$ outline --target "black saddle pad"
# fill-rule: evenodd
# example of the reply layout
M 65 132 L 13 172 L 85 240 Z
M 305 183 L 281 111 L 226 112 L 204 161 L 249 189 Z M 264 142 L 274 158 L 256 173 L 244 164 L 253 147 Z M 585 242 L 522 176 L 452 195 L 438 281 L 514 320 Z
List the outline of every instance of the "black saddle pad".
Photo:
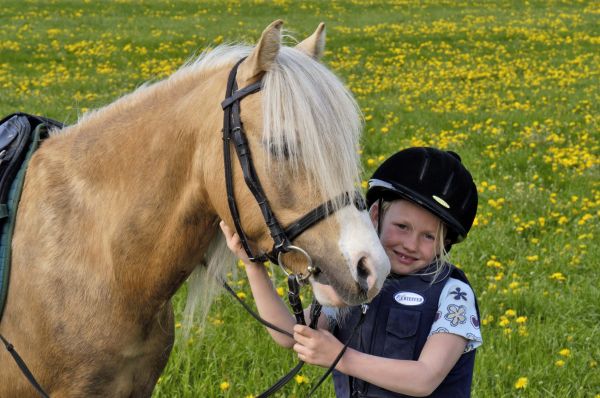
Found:
M 7 195 L 15 175 L 19 169 L 31 139 L 31 135 L 38 125 L 42 124 L 46 125 L 47 129 L 56 128 L 62 128 L 63 124 L 57 121 L 44 117 L 31 115 L 24 113 L 14 113 L 3 118 L 0 122 L 0 204 L 6 204 Z

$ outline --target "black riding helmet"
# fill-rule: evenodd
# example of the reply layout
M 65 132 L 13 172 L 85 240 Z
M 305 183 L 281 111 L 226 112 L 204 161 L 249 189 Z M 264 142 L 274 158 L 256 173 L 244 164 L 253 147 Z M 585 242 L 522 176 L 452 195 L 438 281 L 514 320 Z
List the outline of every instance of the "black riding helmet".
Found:
M 448 233 L 446 238 L 450 241 L 448 248 L 453 244 L 462 241 L 467 235 L 473 223 L 476 214 L 478 201 L 477 189 L 469 172 L 462 164 L 459 155 L 451 151 L 444 151 L 429 147 L 413 147 L 398 152 L 390 157 L 380 165 L 369 181 L 369 185 L 366 197 L 368 208 L 379 199 L 388 201 L 400 198 L 407 199 L 427 209 L 440 218 L 448 226 Z

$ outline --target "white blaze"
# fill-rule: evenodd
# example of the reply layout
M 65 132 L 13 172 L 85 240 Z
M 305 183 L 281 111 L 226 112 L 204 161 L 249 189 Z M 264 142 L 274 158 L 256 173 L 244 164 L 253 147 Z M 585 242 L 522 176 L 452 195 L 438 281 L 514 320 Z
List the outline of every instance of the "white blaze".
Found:
M 382 246 L 367 211 L 359 211 L 353 206 L 347 206 L 337 211 L 338 220 L 344 220 L 340 224 L 340 235 L 339 246 L 342 253 L 346 259 L 350 271 L 354 280 L 358 281 L 357 266 L 361 258 L 366 258 L 365 264 L 371 273 L 375 278 L 375 288 L 379 290 L 390 271 L 390 262 Z

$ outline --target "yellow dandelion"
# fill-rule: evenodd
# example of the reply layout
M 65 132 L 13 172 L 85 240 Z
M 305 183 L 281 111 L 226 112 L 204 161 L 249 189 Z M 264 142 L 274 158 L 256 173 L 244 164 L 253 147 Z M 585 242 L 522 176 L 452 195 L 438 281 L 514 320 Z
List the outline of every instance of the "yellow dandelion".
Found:
M 517 313 L 516 312 L 516 311 L 512 309 L 509 309 L 505 311 L 505 315 L 508 317 L 515 317 Z
M 279 296 L 283 296 L 284 295 L 284 291 L 283 287 L 277 287 L 277 290 L 276 288 L 277 293 Z
M 516 389 L 524 389 L 527 387 L 528 383 L 528 378 L 526 377 L 520 377 L 516 382 L 514 386 L 515 386 Z
M 305 384 L 309 382 L 309 380 L 306 376 L 300 375 L 296 375 L 295 378 L 296 383 L 299 384 Z
M 246 298 L 246 294 L 243 292 L 238 292 L 237 295 L 240 299 L 244 300 Z
M 578 221 L 578 225 L 584 225 L 587 221 L 593 217 L 591 214 L 587 213 L 588 214 L 584 214 L 580 220 Z
M 563 367 L 565 365 L 565 361 L 563 360 L 557 360 L 555 363 L 556 366 L 559 367 Z
M 486 264 L 488 267 L 501 268 L 502 266 L 502 264 L 498 261 L 494 259 L 490 259 Z
M 519 316 L 518 318 L 517 316 L 516 323 L 521 324 L 522 324 L 526 323 L 527 319 L 527 317 L 525 316 Z
M 572 354 L 571 353 L 570 349 L 566 348 L 563 349 L 559 351 L 559 353 L 561 356 L 568 357 Z
M 226 381 L 222 381 L 224 382 L 221 382 L 219 388 L 220 386 L 221 391 L 225 391 L 229 389 L 230 387 L 230 383 Z
M 492 322 L 494 319 L 493 315 L 487 315 L 486 317 L 482 319 L 481 323 L 485 326 Z
M 561 281 L 563 281 L 567 278 L 560 272 L 554 272 L 550 277 L 550 279 Z

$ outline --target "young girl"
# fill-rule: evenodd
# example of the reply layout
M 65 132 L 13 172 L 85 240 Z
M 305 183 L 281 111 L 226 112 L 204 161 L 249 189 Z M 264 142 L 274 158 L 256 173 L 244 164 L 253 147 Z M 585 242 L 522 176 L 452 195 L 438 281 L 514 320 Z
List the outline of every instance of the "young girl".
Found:
M 472 226 L 477 209 L 477 191 L 471 176 L 456 153 L 418 146 L 401 151 L 386 160 L 373 174 L 366 196 L 371 218 L 391 263 L 391 272 L 379 294 L 369 305 L 363 324 L 336 367 L 334 381 L 337 397 L 388 397 L 421 396 L 453 398 L 469 397 L 476 349 L 482 342 L 476 298 L 464 273 L 447 262 L 447 253 L 452 245 L 463 240 Z M 294 339 L 268 329 L 277 344 L 295 349 L 301 361 L 325 367 L 331 365 L 349 337 L 360 316 L 360 307 L 351 308 L 349 313 L 339 317 L 336 310 L 330 307 L 321 316 L 317 331 L 294 323 L 294 319 L 274 289 L 264 265 L 249 262 L 237 236 L 229 227 L 221 223 L 229 248 L 245 262 L 250 284 L 260 315 L 267 320 L 293 332 Z

